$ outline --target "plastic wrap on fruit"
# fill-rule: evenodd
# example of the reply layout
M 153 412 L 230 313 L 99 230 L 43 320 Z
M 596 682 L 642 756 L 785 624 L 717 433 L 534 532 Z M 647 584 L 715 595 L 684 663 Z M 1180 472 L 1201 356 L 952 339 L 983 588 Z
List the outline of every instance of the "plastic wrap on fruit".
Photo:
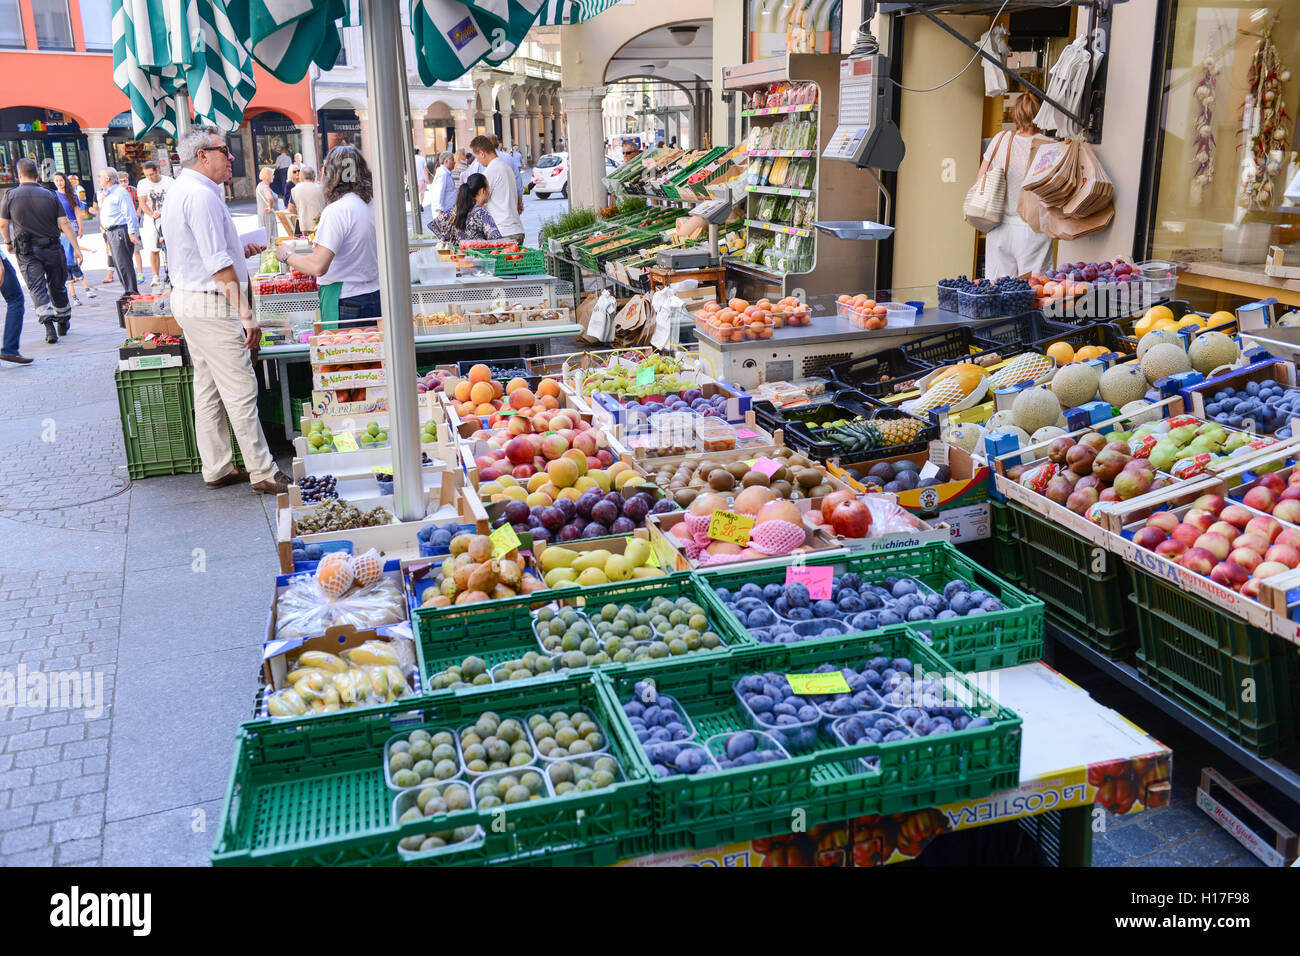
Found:
M 297 658 L 296 667 L 301 669 L 310 668 L 319 668 L 333 672 L 341 672 L 347 668 L 347 663 L 341 658 L 329 652 L 309 650 L 302 652 Z M 291 683 L 294 678 L 290 675 Z
M 274 692 L 268 699 L 267 708 L 270 715 L 274 717 L 290 717 L 306 715 L 310 709 L 306 701 L 291 687 Z
M 341 673 L 333 675 L 333 682 L 339 695 L 340 705 L 344 707 L 350 707 L 367 702 L 370 694 L 370 684 L 365 674 L 359 669 L 350 669 Z
M 398 665 L 400 660 L 395 650 L 387 643 L 375 640 L 368 640 L 359 646 L 343 652 L 343 656 L 352 664 L 357 666 Z
M 1060 466 L 1056 463 L 1048 461 L 1034 466 L 1026 470 L 1019 479 L 1019 484 L 1039 494 L 1043 493 L 1048 483 L 1060 470 Z
M 1144 459 L 1149 457 L 1152 451 L 1158 442 L 1155 436 L 1150 434 L 1130 438 L 1127 444 L 1129 448 L 1131 457 Z
M 296 685 L 302 684 L 307 691 L 319 694 L 323 692 L 326 685 L 330 683 L 333 675 L 336 671 L 313 667 L 298 667 L 287 674 L 286 681 L 301 692 L 305 692 Z
M 1108 510 L 1108 502 L 1097 502 L 1087 508 L 1084 514 L 1086 519 L 1100 525 L 1102 514 Z
M 1217 457 L 1210 453 L 1202 453 L 1176 461 L 1170 469 L 1170 474 L 1177 479 L 1185 479 L 1203 473 Z
M 368 587 L 355 587 L 336 599 L 331 599 L 312 574 L 304 574 L 293 578 L 287 588 L 278 596 L 276 636 L 280 638 L 312 637 L 324 634 L 331 626 L 344 625 L 368 629 L 399 623 L 407 618 L 405 601 L 397 582 L 385 576 Z
M 882 495 L 867 494 L 860 498 L 870 512 L 871 519 L 869 536 L 873 537 L 885 534 L 918 530 L 921 522 L 916 517 L 893 501 Z
M 1189 415 L 1177 415 L 1164 420 L 1163 424 L 1171 431 L 1174 429 L 1188 425 L 1200 426 L 1206 423 L 1201 420 Z

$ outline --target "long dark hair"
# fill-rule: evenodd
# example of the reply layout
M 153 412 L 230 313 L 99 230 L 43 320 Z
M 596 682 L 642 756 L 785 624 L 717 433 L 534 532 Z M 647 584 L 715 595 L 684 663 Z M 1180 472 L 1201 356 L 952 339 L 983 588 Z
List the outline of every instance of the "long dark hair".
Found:
M 80 204 L 80 202 L 75 192 L 67 175 L 63 173 L 55 173 L 55 177 L 62 176 L 64 180 L 64 186 L 62 190 L 58 190 L 56 185 L 56 191 L 61 192 L 70 202 L 74 215 Z
M 324 162 L 321 183 L 326 202 L 331 203 L 350 192 L 356 193 L 368 205 L 373 198 L 373 183 L 371 171 L 360 151 L 350 144 L 341 144 L 330 150 Z
M 461 186 L 458 192 L 455 210 L 454 228 L 459 231 L 466 230 L 467 217 L 476 204 L 475 199 L 480 190 L 488 188 L 488 183 L 484 175 L 476 173 L 469 176 Z

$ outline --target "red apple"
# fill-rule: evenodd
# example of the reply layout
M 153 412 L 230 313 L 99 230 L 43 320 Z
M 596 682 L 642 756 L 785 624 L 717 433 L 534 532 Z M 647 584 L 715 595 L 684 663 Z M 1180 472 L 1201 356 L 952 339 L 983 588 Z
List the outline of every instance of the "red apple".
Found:
M 1273 543 L 1279 545 L 1287 545 L 1295 548 L 1300 552 L 1300 528 L 1289 528 L 1284 528 Z
M 1273 510 L 1273 517 L 1280 521 L 1292 524 L 1300 524 L 1300 500 L 1285 499 L 1278 501 Z
M 1216 561 L 1220 562 L 1225 560 L 1232 549 L 1230 539 L 1220 534 L 1208 532 L 1199 537 L 1193 545 L 1193 549 L 1201 548 L 1211 552 L 1215 557 Z
M 842 501 L 833 511 L 830 516 L 831 527 L 837 535 L 848 538 L 862 538 L 868 535 L 871 525 L 871 514 L 865 504 L 858 500 L 850 494 L 850 499 Z
M 1279 562 L 1265 561 L 1256 567 L 1252 575 L 1256 579 L 1263 580 L 1276 575 L 1286 573 L 1293 569 Z
M 1277 562 L 1285 565 L 1289 568 L 1293 569 L 1300 565 L 1300 551 L 1288 545 L 1275 544 L 1265 553 L 1265 562 Z
M 1255 532 L 1248 532 L 1237 537 L 1233 542 L 1233 548 L 1247 548 L 1262 556 L 1267 550 L 1271 543 L 1267 535 Z
M 494 465 L 486 467 L 479 468 L 479 481 L 486 483 L 497 479 L 502 475 L 502 471 Z
M 1191 547 L 1196 540 L 1203 532 L 1194 525 L 1185 523 L 1180 523 L 1171 534 L 1171 538 L 1179 541 L 1186 547 Z
M 1231 504 L 1223 509 L 1219 516 L 1221 520 L 1236 526 L 1239 530 L 1244 528 L 1254 514 L 1248 509 L 1238 504 Z M 1300 496 L 1300 488 L 1296 492 Z
M 1208 511 L 1217 516 L 1227 504 L 1226 500 L 1222 496 L 1215 494 L 1206 494 L 1197 498 L 1192 505 L 1192 509 L 1204 510 Z
M 1277 495 L 1270 489 L 1261 485 L 1257 485 L 1246 492 L 1243 498 L 1243 505 L 1267 513 L 1271 513 L 1278 500 Z
M 1270 543 L 1275 540 L 1282 530 L 1282 524 L 1275 519 L 1266 515 L 1257 515 L 1247 524 L 1246 531 L 1262 534 L 1268 538 Z
M 1260 579 L 1252 576 L 1252 578 L 1242 585 L 1240 592 L 1242 596 L 1253 600 L 1257 600 L 1259 595 Z
M 1178 517 L 1171 512 L 1163 511 L 1154 513 L 1146 521 L 1147 526 L 1157 527 L 1164 531 L 1166 535 L 1171 534 L 1180 522 Z
M 1219 564 L 1212 569 L 1210 578 L 1217 583 L 1234 590 L 1239 589 L 1250 577 L 1249 572 L 1244 568 L 1230 561 L 1226 561 Z
M 1287 486 L 1286 482 L 1281 476 L 1276 473 L 1267 473 L 1259 478 L 1258 485 L 1267 488 L 1280 496 Z
M 1187 549 L 1187 545 L 1183 542 L 1175 538 L 1171 538 L 1158 545 L 1155 552 L 1174 561 L 1178 561 Z
M 1166 533 L 1157 527 L 1148 526 L 1140 529 L 1134 534 L 1133 540 L 1135 544 L 1149 550 L 1154 550 L 1167 539 Z
M 1244 568 L 1249 572 L 1253 572 L 1258 565 L 1262 563 L 1262 559 L 1258 552 L 1246 547 L 1239 547 L 1231 551 L 1229 555 L 1228 560 Z
M 1222 535 L 1230 542 L 1240 535 L 1240 530 L 1234 524 L 1221 520 L 1215 522 L 1207 531 L 1207 533 L 1216 533 Z
M 1182 566 L 1198 574 L 1209 575 L 1217 561 L 1215 554 L 1201 547 L 1192 547 L 1185 552 L 1179 562 Z

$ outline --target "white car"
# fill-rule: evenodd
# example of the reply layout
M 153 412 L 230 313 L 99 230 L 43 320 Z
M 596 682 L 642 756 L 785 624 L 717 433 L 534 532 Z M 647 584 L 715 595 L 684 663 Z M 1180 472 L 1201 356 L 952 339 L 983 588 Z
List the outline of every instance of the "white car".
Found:
M 541 198 L 548 198 L 557 194 L 565 198 L 569 195 L 568 189 L 569 169 L 567 152 L 544 154 L 533 167 L 532 178 L 533 194 Z
M 548 198 L 557 194 L 565 198 L 569 196 L 568 183 L 569 175 L 567 151 L 543 155 L 532 169 L 532 194 L 540 198 Z M 605 162 L 606 175 L 618 165 L 607 156 Z

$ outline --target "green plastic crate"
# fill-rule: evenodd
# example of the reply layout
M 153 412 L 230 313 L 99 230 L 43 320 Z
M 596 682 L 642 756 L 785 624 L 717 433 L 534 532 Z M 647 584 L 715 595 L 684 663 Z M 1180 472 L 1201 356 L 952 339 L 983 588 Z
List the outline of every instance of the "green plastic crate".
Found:
M 1022 550 L 1014 534 L 1014 520 L 1010 512 L 1010 506 L 1003 502 L 991 500 L 991 536 L 988 543 L 992 561 L 991 566 L 997 575 L 1017 585 L 1023 585 L 1024 573 Z
M 1266 758 L 1294 745 L 1297 726 L 1297 689 L 1300 685 L 1300 648 L 1235 616 L 1130 562 L 1126 564 L 1131 580 L 1140 643 L 1135 666 L 1142 679 L 1180 702 L 1190 711 L 1207 720 L 1243 746 Z
M 731 615 L 714 610 L 716 599 L 707 586 L 686 572 L 658 577 L 581 588 L 543 591 L 520 597 L 493 601 L 489 605 L 453 606 L 441 609 L 412 607 L 411 614 L 417 636 L 417 661 L 423 686 L 427 688 L 433 676 L 472 653 L 483 658 L 490 668 L 531 650 L 542 652 L 531 628 L 531 610 L 557 600 L 596 608 L 612 602 L 640 604 L 656 597 L 689 597 L 704 606 L 713 625 L 727 647 L 685 656 L 693 660 L 706 656 L 713 659 L 738 646 L 754 645 L 754 640 L 737 625 Z M 566 673 L 586 672 L 586 668 Z
M 415 712 L 407 701 L 357 714 L 342 712 L 305 723 L 263 720 L 242 724 L 218 834 L 210 857 L 214 865 L 402 865 L 397 840 L 432 829 L 429 820 L 395 826 L 391 809 L 396 792 L 386 787 L 383 764 L 384 744 L 393 734 L 430 722 L 458 728 L 485 711 L 522 716 L 536 710 L 587 709 L 608 729 L 617 720 L 592 676 L 493 686 L 427 701 Z M 468 810 L 444 816 L 436 825 L 438 829 L 480 825 L 486 835 L 480 845 L 415 861 L 413 865 L 479 865 L 505 863 L 536 865 L 601 865 L 648 852 L 653 822 L 647 775 L 618 740 L 610 740 L 610 752 L 620 761 L 627 779 L 608 788 L 486 811 Z
M 935 650 L 954 666 L 972 670 L 985 670 L 1034 661 L 1042 657 L 1044 610 L 1042 602 L 986 571 L 946 542 L 932 542 L 913 548 L 877 554 L 814 556 L 803 562 L 810 566 L 833 565 L 836 575 L 852 571 L 873 582 L 891 575 L 908 575 L 942 591 L 946 582 L 958 577 L 1000 599 L 1005 610 L 940 621 L 923 621 L 917 628 L 929 632 Z M 733 591 L 749 581 L 760 585 L 785 582 L 786 567 L 740 570 L 697 571 L 711 588 L 725 587 Z M 726 615 L 736 633 L 747 633 L 714 594 L 708 595 L 714 610 Z
M 495 260 L 495 276 L 541 275 L 545 270 L 545 256 L 541 249 L 521 247 L 519 251 L 523 258 L 513 260 L 507 259 L 505 255 L 495 255 L 488 249 L 470 249 L 465 252 L 472 258 Z
M 635 682 L 651 677 L 660 693 L 673 697 L 697 728 L 696 742 L 720 733 L 752 729 L 731 689 L 736 679 L 758 672 L 807 673 L 823 663 L 861 666 L 872 656 L 908 657 L 928 672 L 948 676 L 993 723 L 936 737 L 843 746 L 832 740 L 828 726 L 819 731 L 814 749 L 780 761 L 693 776 L 651 777 L 655 811 L 655 844 L 658 851 L 692 847 L 702 848 L 790 832 L 794 825 L 812 826 L 876 813 L 899 813 L 959 800 L 974 799 L 1018 785 L 1021 747 L 1021 719 L 956 674 L 953 667 L 907 629 L 896 626 L 882 633 L 820 639 L 794 644 L 742 649 L 707 666 L 680 661 L 654 669 L 632 664 L 599 675 L 618 717 L 611 730 L 649 775 L 655 773 L 622 711 L 622 702 L 632 699 Z M 865 757 L 879 757 L 879 770 L 866 771 L 859 761 Z
M 1108 658 L 1117 661 L 1126 660 L 1136 648 L 1136 623 L 1131 602 L 1127 599 L 1130 591 L 1129 579 L 1118 556 L 1072 532 L 1042 515 L 1016 504 L 1008 504 L 1023 567 L 1022 587 L 1042 599 L 1049 619 Z
M 195 432 L 191 365 L 170 368 L 130 371 L 116 370 L 114 374 L 118 397 L 129 476 L 133 479 L 162 475 L 192 473 L 199 470 L 200 463 Z

